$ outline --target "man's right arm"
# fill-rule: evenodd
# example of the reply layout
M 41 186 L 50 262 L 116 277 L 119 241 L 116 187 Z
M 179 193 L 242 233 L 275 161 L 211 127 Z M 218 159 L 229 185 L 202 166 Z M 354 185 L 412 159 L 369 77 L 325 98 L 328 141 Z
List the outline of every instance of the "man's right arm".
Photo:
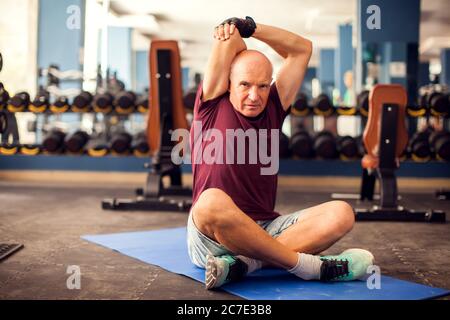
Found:
M 213 47 L 209 58 L 203 82 L 203 89 L 202 102 L 213 99 L 221 95 L 227 91 L 229 86 L 229 79 L 231 64 L 237 54 L 246 49 L 246 45 L 242 38 L 236 29 L 225 41 L 217 38 L 214 41 Z M 224 29 L 228 30 L 228 25 Z

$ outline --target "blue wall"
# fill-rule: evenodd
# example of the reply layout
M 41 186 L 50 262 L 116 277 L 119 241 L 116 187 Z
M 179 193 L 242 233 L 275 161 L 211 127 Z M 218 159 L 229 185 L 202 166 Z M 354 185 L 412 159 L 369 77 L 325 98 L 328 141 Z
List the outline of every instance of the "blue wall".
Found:
M 358 0 L 358 14 L 361 24 L 357 26 L 361 28 L 362 41 L 369 42 L 376 42 L 380 43 L 389 41 L 412 42 L 417 42 L 419 37 L 420 11 L 420 0 Z M 367 12 L 367 8 L 373 5 L 380 7 L 381 29 L 371 29 L 367 28 L 366 20 L 374 14 Z
M 449 86 L 450 86 L 450 49 L 448 48 L 446 49 L 442 49 L 441 54 L 441 61 L 442 69 L 440 79 L 441 84 L 445 84 Z
M 145 51 L 136 51 L 134 52 L 135 56 L 135 74 L 136 80 L 135 78 L 136 87 L 135 89 L 137 93 L 144 93 L 145 89 L 150 87 L 149 86 L 149 76 L 148 57 L 149 53 L 146 49 Z
M 80 52 L 84 42 L 84 24 L 85 4 L 85 0 L 39 0 L 38 25 L 38 43 L 37 64 L 39 68 L 47 68 L 51 64 L 58 64 L 61 71 L 70 70 L 82 70 Z M 66 23 L 73 13 L 67 13 L 68 8 L 73 5 L 78 6 L 80 10 L 80 29 L 69 29 Z M 81 83 L 61 83 L 61 88 L 71 88 L 76 87 L 81 88 Z M 45 78 L 38 83 L 45 84 Z
M 304 93 L 310 98 L 312 97 L 312 80 L 317 77 L 317 69 L 314 67 L 308 67 L 306 73 L 300 91 Z
M 346 91 L 347 90 L 344 83 L 344 74 L 348 71 L 352 71 L 353 67 L 353 58 L 352 35 L 352 26 L 348 24 L 346 25 L 340 25 L 338 28 L 339 42 L 338 47 L 335 52 L 335 87 L 339 89 L 340 95 L 343 98 Z
M 320 49 L 319 65 L 317 75 L 321 85 L 322 92 L 332 97 L 332 91 L 334 87 L 335 83 L 334 84 L 335 76 L 334 72 L 335 68 L 335 49 Z
M 108 27 L 108 66 L 112 75 L 116 70 L 117 74 L 117 78 L 123 82 L 124 82 L 126 90 L 131 90 L 131 53 L 131 28 L 125 27 Z

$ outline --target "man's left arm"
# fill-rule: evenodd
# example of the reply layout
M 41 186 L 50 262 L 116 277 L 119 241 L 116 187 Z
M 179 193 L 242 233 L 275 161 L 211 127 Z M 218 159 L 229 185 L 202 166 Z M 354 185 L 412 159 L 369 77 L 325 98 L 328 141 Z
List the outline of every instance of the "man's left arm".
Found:
M 284 62 L 276 77 L 276 87 L 284 110 L 287 110 L 293 102 L 300 87 L 303 81 L 312 52 L 312 42 L 296 34 L 276 27 L 259 24 L 258 23 L 256 29 L 252 36 L 257 39 L 264 42 L 274 49 L 278 54 L 284 58 Z

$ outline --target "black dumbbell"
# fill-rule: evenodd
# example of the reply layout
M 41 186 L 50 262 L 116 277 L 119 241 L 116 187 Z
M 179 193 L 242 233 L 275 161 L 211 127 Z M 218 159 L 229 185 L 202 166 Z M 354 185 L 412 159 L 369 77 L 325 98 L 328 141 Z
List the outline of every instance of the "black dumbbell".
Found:
M 300 116 L 306 116 L 309 112 L 310 109 L 308 103 L 308 97 L 303 93 L 299 93 L 297 98 L 293 105 L 292 104 L 291 112 L 293 115 Z
M 120 114 L 129 114 L 133 112 L 134 112 L 135 107 L 136 97 L 135 93 L 131 91 L 127 91 L 117 94 L 113 102 L 114 108 L 115 106 L 115 111 Z
M 96 136 L 91 138 L 85 146 L 85 151 L 89 156 L 96 157 L 101 157 L 106 155 L 110 152 L 109 145 L 107 141 L 103 135 L 98 135 Z
M 432 150 L 435 155 L 436 159 L 446 161 L 450 161 L 450 132 L 442 130 L 440 131 L 436 131 L 431 133 L 429 139 L 430 146 Z
M 104 94 L 99 94 L 95 95 L 93 102 L 93 107 L 95 112 L 108 113 L 112 111 L 113 103 L 113 96 L 109 93 L 102 93 Z
M 279 139 L 280 137 L 279 146 L 279 154 L 280 158 L 288 158 L 291 156 L 291 152 L 289 144 L 289 137 L 280 130 Z
M 0 154 L 7 155 L 13 155 L 19 152 L 20 148 L 20 145 L 17 143 L 11 143 L 13 144 L 5 143 L 0 143 Z
M 438 116 L 445 116 L 449 114 L 450 114 L 450 104 L 449 97 L 448 95 L 441 92 L 432 91 L 427 97 L 428 97 L 428 107 L 429 105 L 431 115 Z
M 86 132 L 81 130 L 78 130 L 73 133 L 69 135 L 67 135 L 65 141 L 64 140 L 65 148 L 66 150 L 71 153 L 75 153 L 79 154 L 84 152 L 84 147 L 89 140 L 89 136 Z
M 93 98 L 91 94 L 90 93 L 86 91 L 82 91 L 81 93 L 74 98 L 72 103 L 71 108 L 73 112 L 86 112 L 90 111 Z
M 149 152 L 149 146 L 147 141 L 147 137 L 145 131 L 141 131 L 134 136 L 132 141 L 131 148 L 135 156 L 147 156 Z
M 359 157 L 360 151 L 358 148 L 358 143 L 356 139 L 350 136 L 343 136 L 337 138 L 337 150 L 341 159 L 344 160 L 350 160 L 355 159 Z
M 369 97 L 370 91 L 366 90 L 363 90 L 357 97 L 357 107 L 359 111 L 360 114 L 366 117 L 368 116 L 369 108 Z
M 50 130 L 45 136 L 42 144 L 43 150 L 49 153 L 62 153 L 64 150 L 64 141 L 66 134 L 62 131 L 58 129 L 54 129 Z
M 148 95 L 141 95 L 136 101 L 136 110 L 141 113 L 145 113 L 147 112 L 149 108 L 149 104 Z
M 42 113 L 44 112 L 48 109 L 49 105 L 49 92 L 42 90 L 36 96 L 29 106 L 29 110 L 36 113 Z
M 336 158 L 338 154 L 337 149 L 336 140 L 334 136 L 331 132 L 325 130 L 320 132 L 314 137 L 314 141 L 313 145 L 316 156 L 323 159 L 332 159 Z
M 317 96 L 317 97 L 313 99 L 312 104 L 313 109 L 315 114 L 318 115 L 325 116 L 329 116 L 334 113 L 334 108 L 332 103 L 328 95 L 322 93 Z
M 3 83 L 0 82 L 0 111 L 5 109 L 6 107 L 7 109 L 7 105 L 10 98 L 8 91 L 4 88 Z
M 50 110 L 54 113 L 62 113 L 68 111 L 70 106 L 69 105 L 68 98 L 64 96 L 59 96 L 61 97 L 57 97 L 54 102 L 50 105 Z
M 9 99 L 8 104 L 8 111 L 13 112 L 22 112 L 26 111 L 29 105 L 30 101 L 30 97 L 28 93 L 26 92 L 19 92 L 11 98 Z
M 42 152 L 42 146 L 37 144 L 24 144 L 20 146 L 20 153 L 26 155 L 36 155 Z
M 408 145 L 408 153 L 413 161 L 420 162 L 425 162 L 430 160 L 431 156 L 431 151 L 429 142 L 430 132 L 429 130 L 423 130 L 425 131 L 416 132 L 411 138 Z
M 132 136 L 126 132 L 118 132 L 113 134 L 111 138 L 109 147 L 113 153 L 123 155 L 123 154 L 127 154 L 130 152 L 131 148 Z
M 336 110 L 339 115 L 343 115 L 352 116 L 356 114 L 357 109 L 355 107 L 343 106 L 339 106 Z
M 293 133 L 292 137 L 291 138 L 291 147 L 292 153 L 296 156 L 300 158 L 309 158 L 313 156 L 313 141 L 311 137 L 307 131 L 302 129 L 300 129 Z
M 421 117 L 426 115 L 427 109 L 423 107 L 419 104 L 420 105 L 410 105 L 406 107 L 407 114 L 412 117 Z

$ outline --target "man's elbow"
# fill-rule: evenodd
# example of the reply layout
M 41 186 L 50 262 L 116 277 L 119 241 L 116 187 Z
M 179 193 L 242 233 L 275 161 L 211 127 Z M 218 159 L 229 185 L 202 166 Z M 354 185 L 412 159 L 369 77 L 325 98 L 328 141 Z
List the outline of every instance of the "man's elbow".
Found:
M 287 57 L 296 58 L 300 58 L 304 59 L 306 56 L 309 60 L 312 54 L 313 50 L 313 45 L 311 41 L 303 38 L 304 39 L 301 39 L 296 47 L 297 49 L 294 51 L 287 55 Z
M 313 51 L 313 45 L 312 41 L 305 39 L 304 38 L 305 43 L 304 46 L 304 50 L 305 54 L 308 54 L 306 55 L 311 56 Z

